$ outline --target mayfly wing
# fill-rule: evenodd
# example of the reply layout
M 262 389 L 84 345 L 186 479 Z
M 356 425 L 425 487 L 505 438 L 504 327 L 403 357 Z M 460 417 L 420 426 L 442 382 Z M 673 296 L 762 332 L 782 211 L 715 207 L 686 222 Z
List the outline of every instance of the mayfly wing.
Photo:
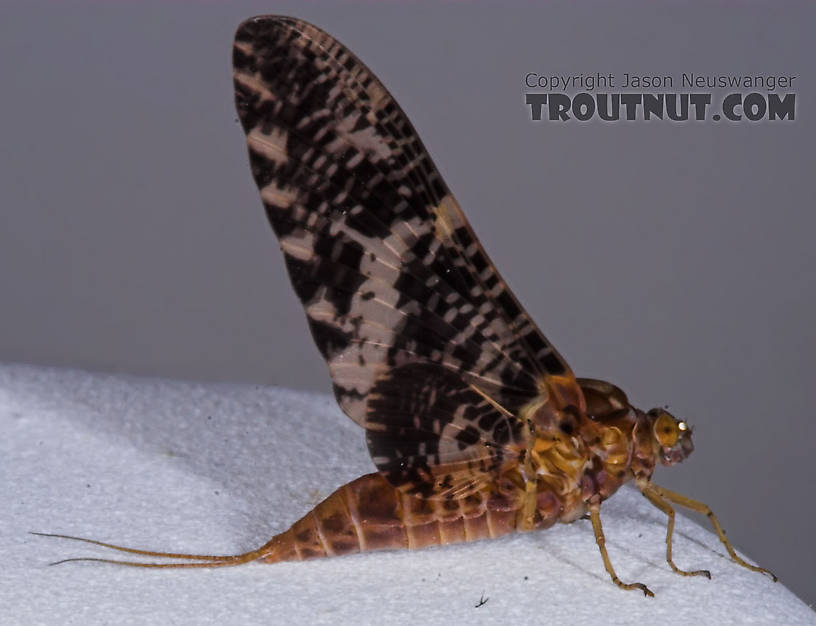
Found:
M 368 446 L 375 464 L 395 486 L 428 497 L 466 495 L 517 462 L 525 443 L 518 411 L 541 393 L 548 379 L 558 379 L 569 395 L 581 396 L 570 368 L 534 324 L 489 260 L 405 114 L 377 78 L 344 45 L 311 24 L 287 17 L 258 17 L 242 23 L 236 34 L 233 59 L 236 107 L 248 141 L 251 167 L 268 217 L 279 239 L 293 286 L 304 307 L 313 337 L 329 368 L 337 400 L 346 414 L 367 429 Z

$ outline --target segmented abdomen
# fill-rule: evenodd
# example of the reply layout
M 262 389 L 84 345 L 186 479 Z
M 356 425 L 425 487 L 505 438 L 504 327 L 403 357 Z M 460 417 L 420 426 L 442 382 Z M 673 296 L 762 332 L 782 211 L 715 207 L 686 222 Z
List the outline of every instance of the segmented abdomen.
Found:
M 258 560 L 268 563 L 387 549 L 408 549 L 497 537 L 515 531 L 519 503 L 517 499 L 494 493 L 479 492 L 465 498 L 453 500 L 427 500 L 403 494 L 377 472 L 361 477 L 339 488 L 285 532 L 276 536 L 265 545 Z

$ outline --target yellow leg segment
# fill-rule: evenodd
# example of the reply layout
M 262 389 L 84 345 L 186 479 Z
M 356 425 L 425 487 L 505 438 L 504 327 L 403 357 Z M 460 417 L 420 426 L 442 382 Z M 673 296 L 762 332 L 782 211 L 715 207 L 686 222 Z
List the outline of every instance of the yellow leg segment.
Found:
M 590 517 L 596 541 L 601 553 L 605 568 L 610 575 L 614 583 L 620 588 L 629 590 L 634 589 L 640 589 L 647 597 L 654 597 L 654 593 L 645 585 L 641 583 L 623 583 L 618 577 L 610 561 L 605 545 L 605 539 L 602 528 L 600 517 L 600 503 L 595 503 L 589 504 Z
M 719 539 L 726 549 L 729 555 L 733 561 L 749 570 L 768 575 L 775 583 L 779 578 L 767 569 L 750 564 L 738 556 L 727 537 L 717 518 L 709 507 L 701 502 L 689 498 L 665 488 L 664 488 L 649 482 L 648 489 L 662 498 L 685 508 L 707 516 L 711 522 L 716 532 Z M 651 502 L 663 510 L 658 504 L 647 495 Z M 671 527 L 672 517 L 670 515 L 670 529 Z M 645 496 L 646 492 L 642 490 Z
M 662 511 L 667 515 L 668 519 L 666 539 L 666 560 L 675 573 L 685 576 L 705 576 L 710 579 L 712 574 L 707 570 L 699 570 L 689 571 L 683 570 L 677 567 L 672 558 L 672 542 L 675 518 L 675 512 L 672 506 L 662 498 L 651 483 L 647 483 L 645 487 L 641 490 L 642 494 L 656 507 Z
M 535 439 L 533 433 L 533 428 L 529 420 L 525 420 L 524 425 L 524 437 L 527 442 L 526 452 L 522 472 L 522 476 L 524 480 L 525 491 L 523 497 L 523 502 L 517 518 L 517 528 L 522 531 L 528 531 L 533 529 L 537 500 L 537 479 L 536 472 L 533 466 L 534 447 Z
M 536 482 L 529 481 L 525 483 L 525 492 L 523 498 L 523 504 L 519 512 L 520 516 L 517 526 L 521 531 L 528 531 L 533 529 L 534 523 L 534 518 L 536 510 L 537 490 L 537 486 Z

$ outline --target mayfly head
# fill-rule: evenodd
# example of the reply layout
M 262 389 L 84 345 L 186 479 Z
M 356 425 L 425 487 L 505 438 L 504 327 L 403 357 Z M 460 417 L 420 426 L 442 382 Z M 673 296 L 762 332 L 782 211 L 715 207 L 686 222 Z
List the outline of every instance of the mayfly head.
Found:
M 682 461 L 690 455 L 694 448 L 691 436 L 692 430 L 688 423 L 678 419 L 662 408 L 651 409 L 647 414 L 650 419 L 653 434 L 656 444 L 659 448 L 659 455 L 661 462 L 665 465 L 673 465 Z

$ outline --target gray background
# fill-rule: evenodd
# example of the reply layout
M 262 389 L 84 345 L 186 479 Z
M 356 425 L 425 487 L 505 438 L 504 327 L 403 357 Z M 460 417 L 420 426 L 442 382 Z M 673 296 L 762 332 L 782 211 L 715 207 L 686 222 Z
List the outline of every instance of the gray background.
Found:
M 241 19 L 259 13 L 286 13 L 309 19 L 349 45 L 387 84 L 412 120 L 499 269 L 578 375 L 608 378 L 625 389 L 633 402 L 645 408 L 665 404 L 696 426 L 696 451 L 686 464 L 657 474 L 657 481 L 708 503 L 717 511 L 735 544 L 774 572 L 807 602 L 816 602 L 812 450 L 816 429 L 810 397 L 813 368 L 816 264 L 813 242 L 814 57 L 814 6 L 770 3 L 737 8 L 709 3 L 521 6 L 513 9 L 486 6 L 269 3 L 83 3 L 5 2 L 0 12 L 0 140 L 0 292 L 2 300 L 1 360 L 190 379 L 237 381 L 329 390 L 327 371 L 311 341 L 248 171 L 244 141 L 231 106 L 230 36 Z M 527 73 L 769 73 L 798 75 L 796 123 L 532 123 L 523 102 L 523 75 Z

